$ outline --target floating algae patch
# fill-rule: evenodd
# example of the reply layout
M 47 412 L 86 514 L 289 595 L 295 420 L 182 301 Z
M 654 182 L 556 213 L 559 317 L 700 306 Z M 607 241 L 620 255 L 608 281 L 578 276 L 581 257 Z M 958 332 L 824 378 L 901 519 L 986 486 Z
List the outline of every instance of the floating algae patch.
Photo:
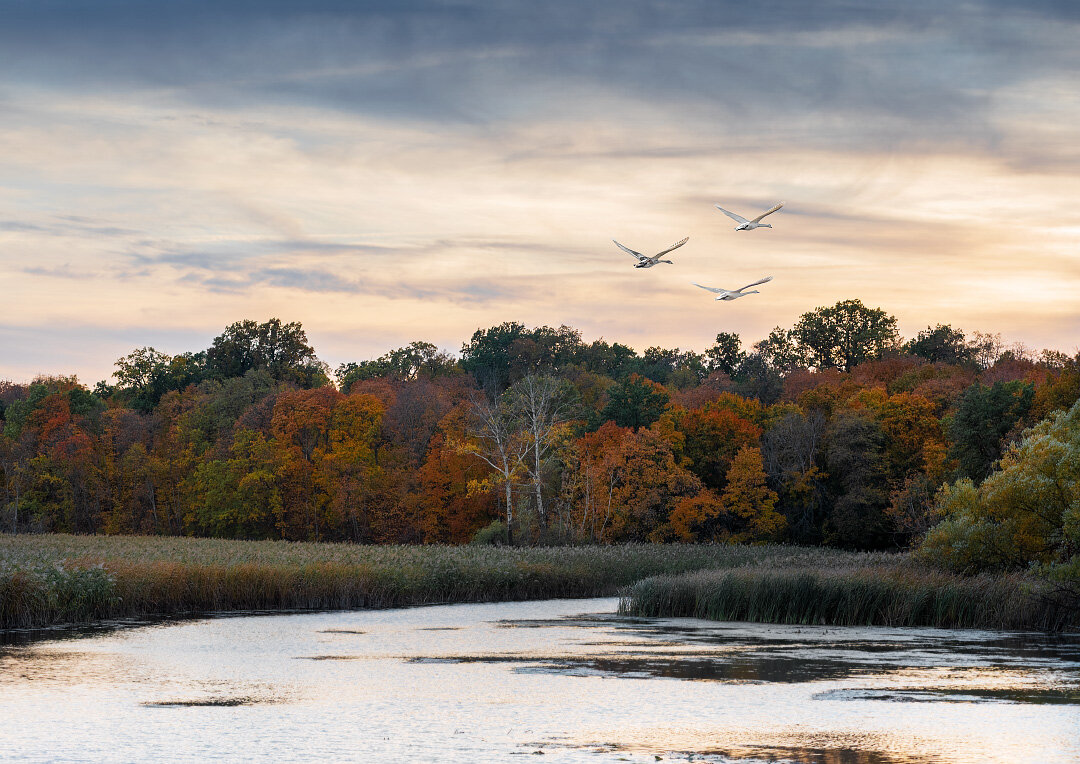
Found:
M 795 764 L 914 764 L 918 762 L 922 764 L 933 760 L 921 755 L 916 758 L 884 752 L 842 747 L 834 748 L 814 748 L 791 746 L 749 746 L 745 747 L 713 749 L 687 755 L 690 761 L 709 761 L 709 757 L 719 757 L 713 761 L 724 762 L 751 761 L 756 762 L 779 762 Z
M 139 704 L 145 707 L 162 708 L 191 707 L 230 707 L 260 705 L 271 704 L 281 702 L 280 699 L 270 699 L 244 696 L 244 697 L 210 698 L 154 701 L 149 701 Z
M 558 673 L 583 673 L 613 676 L 674 679 L 744 683 L 797 683 L 846 678 L 869 671 L 864 666 L 840 661 L 807 661 L 797 658 L 742 659 L 730 660 L 705 657 L 697 658 L 681 658 L 628 656 L 598 658 L 553 665 L 552 670 Z
M 982 703 L 986 702 L 1064 705 L 1080 705 L 1080 687 L 1062 688 L 1017 688 L 888 688 L 838 689 L 816 694 L 813 699 L 829 700 L 911 702 Z
M 362 655 L 315 655 L 313 656 L 294 656 L 294 660 L 323 661 L 347 661 L 368 660 L 377 659 L 378 656 Z
M 931 764 L 939 760 L 921 754 L 916 756 L 846 746 L 842 744 L 836 747 L 817 747 L 797 745 L 761 745 L 705 746 L 691 750 L 664 750 L 660 752 L 647 746 L 600 743 L 578 745 L 549 742 L 544 746 L 553 749 L 578 749 L 611 756 L 619 756 L 616 760 L 642 761 L 628 756 L 646 756 L 647 760 L 673 762 L 695 762 L 699 764 L 734 764 L 738 762 L 789 764 Z
M 798 683 L 834 679 L 841 679 L 882 670 L 880 663 L 874 669 L 855 663 L 825 660 L 813 661 L 798 657 L 773 657 L 763 658 L 739 656 L 733 657 L 691 653 L 684 656 L 645 654 L 580 655 L 488 654 L 430 656 L 415 656 L 402 658 L 408 664 L 464 664 L 469 663 L 516 664 L 515 673 L 542 674 L 546 673 L 576 676 L 606 676 L 626 678 L 650 678 L 745 683 Z
M 495 627 L 500 628 L 588 628 L 600 625 L 613 625 L 627 622 L 627 619 L 614 619 L 567 617 L 555 619 L 503 619 L 492 622 Z

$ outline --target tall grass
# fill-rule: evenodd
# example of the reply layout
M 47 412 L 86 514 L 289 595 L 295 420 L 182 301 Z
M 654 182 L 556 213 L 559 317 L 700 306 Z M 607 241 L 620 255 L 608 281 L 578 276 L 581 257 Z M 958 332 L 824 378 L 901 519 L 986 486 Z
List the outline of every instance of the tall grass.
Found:
M 780 569 L 757 564 L 726 570 L 715 570 L 651 577 L 632 586 L 620 601 L 620 613 L 656 617 L 696 617 L 705 619 L 795 624 L 922 626 L 949 628 L 1027 629 L 1058 631 L 1080 626 L 1080 610 L 1066 598 L 1057 596 L 1050 583 L 1021 574 L 964 576 L 916 566 L 908 559 L 866 561 L 860 564 L 797 565 Z
M 534 548 L 419 546 L 369 546 L 179 538 L 48 535 L 0 535 L 0 628 L 20 628 L 93 621 L 114 618 L 232 610 L 360 608 L 448 602 L 466 602 L 611 595 L 630 584 L 650 576 L 755 564 L 775 566 L 838 564 L 855 558 L 843 552 L 780 546 L 634 545 L 598 547 Z

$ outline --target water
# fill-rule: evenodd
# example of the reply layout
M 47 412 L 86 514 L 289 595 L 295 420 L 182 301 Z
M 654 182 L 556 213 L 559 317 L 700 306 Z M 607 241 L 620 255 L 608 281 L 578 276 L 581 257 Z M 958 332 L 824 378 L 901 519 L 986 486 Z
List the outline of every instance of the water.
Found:
M 587 600 L 441 606 L 400 610 L 222 617 L 114 630 L 0 647 L 0 758 L 27 761 L 227 761 L 500 762 L 544 755 L 543 762 L 812 762 L 824 764 L 893 764 L 899 762 L 1080 762 L 1080 637 L 920 629 L 789 627 L 690 620 L 631 619 L 614 616 L 615 599 Z

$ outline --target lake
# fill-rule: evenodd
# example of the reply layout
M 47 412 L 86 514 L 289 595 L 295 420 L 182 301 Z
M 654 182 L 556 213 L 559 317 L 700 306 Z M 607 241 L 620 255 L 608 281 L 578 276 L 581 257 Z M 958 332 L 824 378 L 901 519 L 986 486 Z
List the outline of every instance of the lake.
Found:
M 502 762 L 528 756 L 547 762 L 819 762 L 823 764 L 892 764 L 896 762 L 1080 762 L 1080 636 L 918 629 L 797 627 L 678 619 L 638 619 L 617 616 L 615 598 L 514 603 L 452 605 L 392 610 L 226 616 L 55 635 L 0 647 L 0 758 L 25 761 L 229 761 Z

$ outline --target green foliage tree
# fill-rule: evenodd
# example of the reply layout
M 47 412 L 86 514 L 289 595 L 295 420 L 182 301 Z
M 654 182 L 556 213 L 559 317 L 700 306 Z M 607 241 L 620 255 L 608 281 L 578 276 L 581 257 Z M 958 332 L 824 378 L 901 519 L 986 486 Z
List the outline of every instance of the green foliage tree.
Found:
M 1000 467 L 978 487 L 966 477 L 942 489 L 937 498 L 938 510 L 945 519 L 929 532 L 920 550 L 927 558 L 963 572 L 1026 569 L 1033 565 L 1042 566 L 1046 573 L 1080 584 L 1080 402 L 1066 412 L 1058 412 L 1026 432 L 1019 444 L 1010 448 L 1001 460 Z
M 863 362 L 879 358 L 888 351 L 898 349 L 899 339 L 895 318 L 880 309 L 866 307 L 857 299 L 838 302 L 835 306 L 819 308 L 803 315 L 793 330 L 793 335 L 810 365 L 820 369 L 836 368 L 846 372 Z
M 737 372 L 737 390 L 742 395 L 754 398 L 768 405 L 776 402 L 780 399 L 783 392 L 783 383 L 781 373 L 775 368 L 770 365 L 762 354 L 756 351 L 747 355 L 741 363 Z
M 109 391 L 139 411 L 147 414 L 154 409 L 164 394 L 172 390 L 180 390 L 191 384 L 197 384 L 206 378 L 206 353 L 185 353 L 174 357 L 157 351 L 152 347 L 142 347 L 115 361 L 116 370 L 113 375 L 117 384 Z
M 491 394 L 499 393 L 520 379 L 530 374 L 558 374 L 576 362 L 584 347 L 578 331 L 563 325 L 556 329 L 545 326 L 529 330 L 522 323 L 506 322 L 497 326 L 475 332 L 469 342 L 463 345 L 460 363 L 462 368 L 476 379 L 477 383 Z
M 707 368 L 702 356 L 692 351 L 683 351 L 678 348 L 668 349 L 657 347 L 649 347 L 643 354 L 638 368 L 640 375 L 660 384 L 681 388 L 689 387 L 698 384 L 707 374 Z
M 958 462 L 960 474 L 977 482 L 989 475 L 994 463 L 1001 457 L 1007 434 L 1027 415 L 1033 404 L 1034 390 L 1031 384 L 1018 381 L 1008 382 L 995 382 L 991 387 L 975 382 L 961 396 L 956 410 L 948 421 L 948 431 L 953 444 L 948 454 Z
M 601 339 L 579 348 L 575 360 L 579 366 L 587 371 L 616 379 L 624 377 L 640 367 L 640 359 L 634 350 L 628 346 L 618 343 L 608 343 Z
M 836 415 L 827 427 L 823 446 L 827 483 L 832 499 L 825 526 L 825 538 L 831 545 L 860 549 L 874 549 L 887 547 L 891 541 L 889 533 L 890 527 L 885 511 L 890 502 L 885 479 L 887 472 L 883 451 L 885 439 L 880 425 L 863 411 L 843 411 Z
M 659 419 L 669 404 L 670 396 L 662 386 L 640 375 L 633 374 L 609 388 L 607 392 L 607 402 L 600 415 L 606 421 L 613 421 L 617 426 L 637 429 L 650 426 Z
M 714 345 L 705 352 L 709 371 L 721 370 L 731 378 L 735 378 L 747 354 L 742 350 L 739 334 L 728 332 L 722 332 L 717 334 Z
M 421 378 L 430 379 L 451 375 L 458 371 L 457 361 L 450 355 L 439 350 L 433 343 L 414 341 L 405 346 L 394 350 L 374 360 L 341 364 L 334 373 L 341 391 L 348 391 L 356 381 L 387 378 L 397 381 L 407 381 Z
M 538 327 L 518 337 L 510 344 L 510 384 L 530 375 L 558 375 L 574 363 L 583 345 L 579 331 L 563 325 L 557 328 L 545 326 Z
M 291 382 L 303 388 L 317 387 L 328 383 L 325 366 L 317 359 L 314 349 L 307 343 L 306 334 L 299 322 L 283 323 L 277 317 L 260 324 L 250 319 L 230 324 L 215 340 L 206 352 L 206 368 L 208 377 L 219 380 L 240 377 L 252 370 L 266 370 L 272 379 Z
M 526 326 L 517 322 L 505 322 L 497 326 L 484 330 L 478 329 L 472 336 L 469 342 L 463 345 L 460 362 L 463 369 L 474 377 L 481 386 L 490 391 L 498 392 L 506 389 L 510 383 L 510 367 L 511 363 L 510 348 L 513 342 L 527 333 Z
M 964 332 L 949 325 L 937 324 L 934 328 L 928 327 L 905 345 L 904 350 L 909 354 L 924 358 L 930 362 L 957 365 L 975 364 L 977 351 L 966 341 Z
M 779 376 L 785 376 L 793 371 L 806 368 L 809 364 L 797 341 L 794 331 L 775 326 L 766 338 L 753 344 L 753 349 L 765 366 Z

